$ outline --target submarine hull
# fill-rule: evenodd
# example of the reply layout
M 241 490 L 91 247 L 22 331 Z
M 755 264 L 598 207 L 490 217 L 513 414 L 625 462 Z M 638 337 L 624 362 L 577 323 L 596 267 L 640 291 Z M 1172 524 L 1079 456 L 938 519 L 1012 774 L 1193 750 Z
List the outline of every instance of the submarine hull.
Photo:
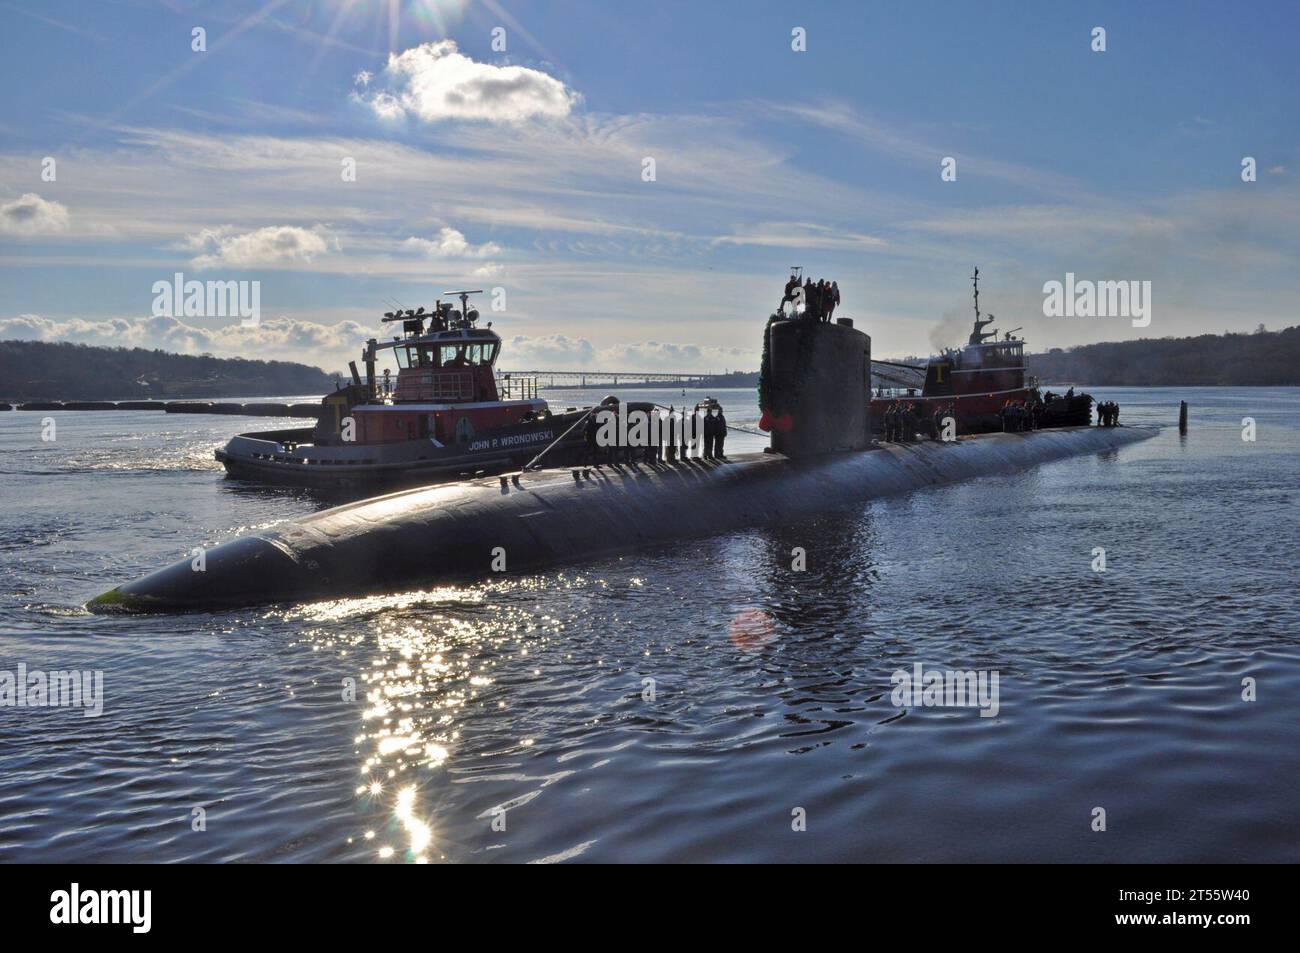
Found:
M 969 437 L 952 443 L 893 444 L 871 450 L 792 459 L 776 453 L 740 455 L 722 463 L 691 460 L 685 463 L 600 468 L 575 475 L 566 470 L 524 474 L 516 480 L 480 479 L 405 491 L 337 507 L 214 547 L 197 563 L 187 559 L 99 596 L 86 606 L 93 612 L 187 612 L 398 591 L 478 578 L 619 554 L 680 539 L 802 520 L 841 506 L 925 487 L 1016 470 L 1076 455 L 1109 451 L 1154 435 L 1154 428 L 1078 428 Z

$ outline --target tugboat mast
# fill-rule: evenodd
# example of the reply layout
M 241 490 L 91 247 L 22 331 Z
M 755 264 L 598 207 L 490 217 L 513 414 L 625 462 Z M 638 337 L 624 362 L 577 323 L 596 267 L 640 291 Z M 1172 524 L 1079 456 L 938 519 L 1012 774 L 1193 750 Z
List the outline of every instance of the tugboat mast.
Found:
M 972 279 L 974 287 L 974 304 L 975 318 L 974 327 L 968 342 L 968 346 L 975 346 L 983 344 L 988 337 L 995 337 L 996 332 L 983 332 L 982 328 L 994 322 L 995 318 L 991 313 L 987 318 L 982 317 L 978 304 L 978 278 L 979 274 L 978 267 L 976 267 Z

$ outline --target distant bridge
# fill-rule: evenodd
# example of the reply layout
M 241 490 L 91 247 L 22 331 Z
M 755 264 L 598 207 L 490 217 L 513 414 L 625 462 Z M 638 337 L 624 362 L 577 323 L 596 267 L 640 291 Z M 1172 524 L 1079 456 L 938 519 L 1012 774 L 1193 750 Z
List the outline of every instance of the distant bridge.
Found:
M 590 370 L 578 371 L 554 370 L 518 370 L 501 372 L 502 376 L 535 377 L 541 386 L 571 386 L 582 387 L 604 385 L 632 386 L 638 384 L 664 383 L 688 386 L 700 385 L 707 381 L 713 381 L 728 376 L 708 373 L 673 373 L 626 371 L 615 372 Z
M 582 388 L 592 386 L 650 386 L 656 384 L 699 387 L 704 386 L 753 386 L 758 372 L 702 373 L 577 370 L 514 370 L 502 371 L 502 375 L 536 378 L 540 387 L 566 386 Z M 872 361 L 872 387 L 920 387 L 924 379 L 924 368 L 900 363 Z

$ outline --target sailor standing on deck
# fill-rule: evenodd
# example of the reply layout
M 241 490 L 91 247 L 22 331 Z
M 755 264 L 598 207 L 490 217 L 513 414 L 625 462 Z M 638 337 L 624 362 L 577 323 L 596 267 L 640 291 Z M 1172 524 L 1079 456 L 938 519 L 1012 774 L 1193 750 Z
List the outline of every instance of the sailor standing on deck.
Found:
M 647 415 L 648 423 L 647 441 L 644 453 L 646 463 L 654 463 L 659 461 L 661 452 L 660 433 L 662 422 L 661 416 L 658 406 L 653 406 Z
M 600 465 L 600 450 L 597 440 L 600 425 L 597 419 L 597 410 L 594 409 L 588 413 L 584 430 L 585 446 L 582 461 L 582 465 Z
M 779 306 L 778 311 L 783 312 L 787 302 L 793 304 L 795 300 L 795 289 L 799 288 L 800 284 L 799 279 L 796 274 L 791 275 L 785 286 L 783 297 Z
M 727 421 L 720 405 L 717 409 L 717 414 L 715 426 L 714 450 L 716 459 L 725 459 L 724 449 L 724 442 L 728 432 Z
M 714 459 L 715 424 L 715 419 L 712 415 L 712 410 L 706 408 L 704 417 L 702 422 L 703 438 L 703 459 L 710 460 Z

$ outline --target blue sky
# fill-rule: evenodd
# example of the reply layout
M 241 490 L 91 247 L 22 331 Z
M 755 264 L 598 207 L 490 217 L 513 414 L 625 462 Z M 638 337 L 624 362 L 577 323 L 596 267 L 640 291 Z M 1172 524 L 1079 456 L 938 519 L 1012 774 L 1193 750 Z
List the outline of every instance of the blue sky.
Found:
M 1105 340 L 1291 326 L 1300 300 L 1299 61 L 1300 11 L 1294 3 L 625 3 L 387 0 L 1 2 L 4 95 L 0 102 L 0 335 L 300 359 L 340 368 L 395 300 L 413 308 L 456 286 L 506 289 L 506 310 L 493 316 L 514 367 L 712 369 L 754 367 L 762 325 L 792 263 L 840 283 L 846 313 L 872 334 L 877 356 L 923 353 L 966 336 L 971 266 L 982 268 L 982 303 L 1005 327 L 1023 325 L 1032 349 Z M 1069 272 L 1086 279 L 1152 281 L 1152 325 L 1137 330 L 1124 318 L 1045 318 L 1042 285 Z M 153 284 L 182 271 L 188 279 L 261 281 L 261 327 L 222 317 L 152 318 Z M 1244 156 L 1256 158 L 1257 181 L 1241 181 Z M 807 51 L 791 50 L 792 28 L 806 29 Z M 941 180 L 940 161 L 956 158 L 956 181 Z M 192 51 L 192 28 L 206 30 L 206 52 Z M 1095 26 L 1106 28 L 1106 52 L 1091 49 Z M 356 181 L 342 181 L 343 160 L 355 160 Z M 655 159 L 655 181 L 642 181 L 644 158 Z M 41 177 L 45 157 L 55 159 L 55 180 Z M 493 50 L 493 29 L 503 28 L 506 50 Z

